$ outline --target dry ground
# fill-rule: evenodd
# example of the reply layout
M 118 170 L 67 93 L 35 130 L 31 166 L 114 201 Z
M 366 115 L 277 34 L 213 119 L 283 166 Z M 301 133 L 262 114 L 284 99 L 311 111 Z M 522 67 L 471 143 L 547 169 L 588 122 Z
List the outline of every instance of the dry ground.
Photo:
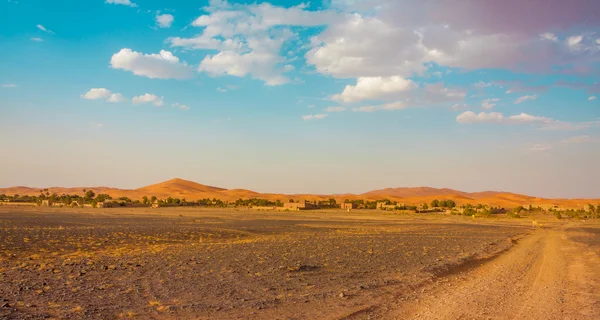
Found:
M 113 209 L 83 210 L 44 208 L 0 208 L 0 319 L 107 319 L 122 318 L 155 319 L 414 319 L 596 319 L 600 316 L 598 291 L 600 242 L 600 225 L 588 222 L 547 222 L 544 229 L 531 231 L 530 220 L 473 220 L 469 218 L 440 216 L 392 215 L 376 211 L 348 213 L 338 211 L 301 213 L 179 209 Z

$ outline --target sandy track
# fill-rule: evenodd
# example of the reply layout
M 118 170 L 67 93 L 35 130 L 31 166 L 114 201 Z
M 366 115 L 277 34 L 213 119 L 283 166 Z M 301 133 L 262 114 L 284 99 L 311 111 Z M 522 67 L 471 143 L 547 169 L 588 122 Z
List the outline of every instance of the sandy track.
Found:
M 382 317 L 400 319 L 600 319 L 600 260 L 593 248 L 570 240 L 571 236 L 578 235 L 577 229 L 571 230 L 570 225 L 559 228 L 536 230 L 531 236 L 524 239 L 514 248 L 497 258 L 475 267 L 467 271 L 441 278 L 437 282 L 422 289 L 420 294 L 413 297 L 406 302 L 382 308 L 388 310 Z

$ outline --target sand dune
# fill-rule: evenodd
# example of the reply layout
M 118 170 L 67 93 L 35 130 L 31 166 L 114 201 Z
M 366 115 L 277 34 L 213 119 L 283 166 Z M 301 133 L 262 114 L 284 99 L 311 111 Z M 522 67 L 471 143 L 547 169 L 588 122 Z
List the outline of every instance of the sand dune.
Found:
M 205 185 L 191 181 L 178 178 L 136 189 L 119 189 L 102 186 L 96 187 L 80 187 L 66 188 L 62 187 L 36 188 L 21 186 L 6 188 L 0 188 L 0 194 L 12 195 L 16 194 L 23 195 L 39 195 L 41 190 L 48 189 L 48 193 L 67 194 L 76 194 L 83 195 L 84 190 L 93 190 L 96 194 L 103 193 L 111 195 L 113 198 L 126 197 L 133 199 L 140 199 L 144 196 L 150 197 L 155 196 L 159 198 L 175 197 L 190 200 L 196 200 L 204 198 L 215 198 L 225 201 L 233 201 L 238 199 L 259 198 L 265 198 L 271 200 L 289 201 L 290 199 L 299 200 L 324 200 L 333 198 L 342 203 L 345 199 L 354 200 L 358 199 L 373 200 L 389 199 L 410 205 L 416 205 L 430 202 L 435 199 L 454 200 L 458 205 L 467 204 L 484 204 L 509 208 L 521 205 L 525 206 L 532 205 L 555 205 L 568 208 L 581 208 L 590 203 L 595 204 L 600 204 L 600 199 L 546 199 L 505 192 L 488 191 L 471 193 L 445 188 L 440 189 L 428 187 L 390 188 L 375 190 L 361 194 L 324 195 L 306 194 L 282 194 L 260 193 L 244 189 L 228 189 Z

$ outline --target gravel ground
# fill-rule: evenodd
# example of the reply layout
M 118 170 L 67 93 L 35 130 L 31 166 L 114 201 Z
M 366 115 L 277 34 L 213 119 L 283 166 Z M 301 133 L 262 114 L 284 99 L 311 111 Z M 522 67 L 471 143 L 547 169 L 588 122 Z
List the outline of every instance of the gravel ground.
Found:
M 373 307 L 373 302 L 392 296 L 399 302 L 403 296 L 412 297 L 426 284 L 474 260 L 485 258 L 506 250 L 530 230 L 521 224 L 501 222 L 480 222 L 454 217 L 397 216 L 375 212 L 342 213 L 260 213 L 248 211 L 204 210 L 185 209 L 160 211 L 115 209 L 103 210 L 12 210 L 4 208 L 0 213 L 0 319 L 102 319 L 125 318 L 154 319 L 334 319 L 355 316 Z

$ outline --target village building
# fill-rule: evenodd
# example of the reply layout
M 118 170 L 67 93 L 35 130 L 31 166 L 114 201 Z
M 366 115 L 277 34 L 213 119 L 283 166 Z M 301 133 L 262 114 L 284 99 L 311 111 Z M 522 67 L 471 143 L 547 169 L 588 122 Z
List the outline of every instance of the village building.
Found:
M 304 200 L 304 201 L 284 203 L 284 210 L 296 211 L 303 210 L 307 210 L 318 209 L 320 208 L 317 202 L 312 202 Z
M 377 209 L 384 210 L 395 210 L 397 206 L 399 206 L 400 205 L 394 204 L 387 204 L 384 202 L 377 202 Z
M 342 203 L 340 204 L 340 208 L 346 210 L 356 209 L 357 207 L 358 206 L 354 203 L 349 202 L 347 203 Z

